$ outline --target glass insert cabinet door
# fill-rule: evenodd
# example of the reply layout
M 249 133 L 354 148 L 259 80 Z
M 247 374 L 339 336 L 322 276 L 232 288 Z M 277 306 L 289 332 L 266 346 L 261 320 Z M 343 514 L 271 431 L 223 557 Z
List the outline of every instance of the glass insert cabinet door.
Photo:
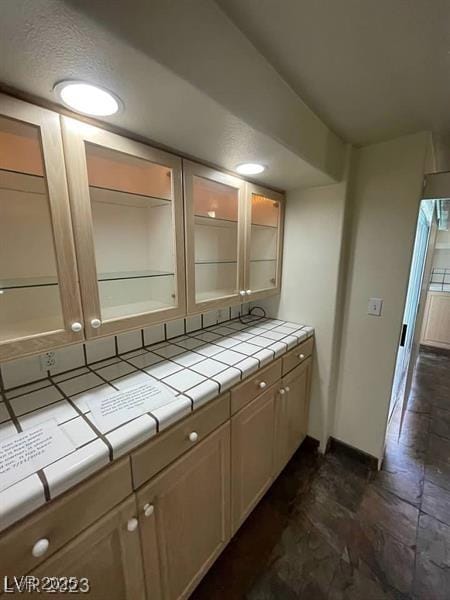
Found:
M 49 111 L 0 94 L 0 361 L 35 352 L 44 351 L 52 347 L 75 342 L 83 339 L 81 303 L 77 280 L 76 263 L 73 240 L 59 116 Z
M 197 312 L 221 306 L 236 304 L 244 300 L 244 254 L 245 182 L 232 176 L 189 161 L 183 161 L 184 184 L 185 188 L 185 209 L 188 313 Z
M 181 159 L 172 155 L 120 136 L 66 117 L 62 117 L 64 141 L 71 203 L 74 220 L 76 245 L 87 337 L 95 337 L 180 316 L 185 313 L 185 291 L 181 165 Z
M 247 183 L 247 192 L 246 197 L 247 207 L 246 246 L 246 271 L 245 278 L 246 296 L 250 301 L 272 295 L 281 288 L 282 240 L 284 216 L 284 195 L 253 184 Z

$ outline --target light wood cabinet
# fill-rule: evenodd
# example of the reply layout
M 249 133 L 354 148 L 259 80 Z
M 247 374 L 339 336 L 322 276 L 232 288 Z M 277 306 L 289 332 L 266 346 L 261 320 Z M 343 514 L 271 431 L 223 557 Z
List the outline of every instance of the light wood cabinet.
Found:
M 64 578 L 72 577 L 86 580 L 89 587 L 89 593 L 78 593 L 78 595 L 95 598 L 95 600 L 145 600 L 145 591 L 138 524 L 136 517 L 136 505 L 134 496 L 132 496 L 80 534 L 50 558 L 30 573 L 41 580 L 41 585 L 45 582 L 44 578 Z M 50 597 L 63 600 L 71 593 L 61 591 L 52 592 Z M 86 583 L 80 583 L 80 589 L 85 589 Z
M 276 417 L 276 448 L 275 469 L 276 475 L 281 471 L 306 436 L 308 423 L 311 370 L 311 358 L 308 358 L 284 377 L 281 381 L 281 385 L 278 393 Z
M 231 448 L 232 492 L 231 496 L 232 514 L 232 529 L 234 534 L 263 495 L 273 481 L 274 469 L 276 396 L 278 392 L 278 385 L 274 385 L 231 418 Z
M 450 292 L 428 292 L 424 315 L 422 330 L 422 336 L 421 343 L 427 345 L 433 346 L 446 349 L 450 349 Z
M 58 114 L 0 94 L 0 361 L 48 349 L 54 346 L 72 343 L 83 339 L 82 316 L 64 161 L 62 142 Z
M 185 315 L 185 286 L 181 158 L 70 118 L 62 117 L 63 133 L 71 205 L 74 220 L 75 234 L 86 334 L 89 338 L 143 326 Z
M 230 539 L 230 426 L 227 422 L 139 491 L 137 495 L 145 575 L 148 598 L 168 600 L 187 598 Z

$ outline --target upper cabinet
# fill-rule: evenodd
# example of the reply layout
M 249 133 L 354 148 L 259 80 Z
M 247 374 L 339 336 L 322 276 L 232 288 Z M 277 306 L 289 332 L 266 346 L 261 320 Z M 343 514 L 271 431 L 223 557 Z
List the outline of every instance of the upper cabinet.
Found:
M 52 112 L 0 94 L 0 360 L 5 360 L 83 339 L 82 316 L 66 179 L 59 116 Z
M 221 306 L 229 306 L 243 301 L 245 244 L 243 238 L 245 231 L 245 183 L 240 179 L 189 161 L 184 161 L 185 223 L 186 244 L 188 312 L 199 312 Z
M 238 178 L 188 161 L 184 161 L 185 208 L 188 312 L 196 312 L 258 299 L 279 292 L 281 284 L 282 231 L 284 211 L 284 195 L 247 183 Z
M 185 286 L 181 160 L 177 157 L 70 118 L 62 117 L 63 135 L 72 210 L 86 332 L 87 337 L 109 334 L 185 315 Z
M 255 300 L 280 292 L 281 286 L 282 240 L 284 217 L 284 196 L 279 193 L 248 183 L 246 198 L 246 264 L 245 279 L 246 297 L 250 300 Z

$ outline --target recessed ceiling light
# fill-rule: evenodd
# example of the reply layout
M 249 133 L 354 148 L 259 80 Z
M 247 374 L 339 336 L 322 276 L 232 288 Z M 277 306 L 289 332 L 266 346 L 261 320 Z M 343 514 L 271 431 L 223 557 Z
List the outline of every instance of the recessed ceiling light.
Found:
M 267 168 L 263 165 L 258 163 L 243 163 L 236 166 L 236 170 L 239 174 L 246 175 L 255 175 L 263 172 Z
M 60 82 L 55 85 L 54 90 L 62 102 L 71 109 L 84 114 L 94 116 L 109 116 L 118 112 L 121 107 L 121 102 L 118 97 L 107 90 L 85 82 L 69 80 Z

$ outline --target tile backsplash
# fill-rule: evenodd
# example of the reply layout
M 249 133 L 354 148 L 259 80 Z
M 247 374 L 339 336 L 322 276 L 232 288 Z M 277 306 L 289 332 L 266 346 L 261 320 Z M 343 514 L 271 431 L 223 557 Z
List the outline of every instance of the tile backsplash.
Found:
M 118 354 L 130 352 L 143 346 L 147 346 L 223 322 L 248 314 L 249 304 L 244 304 L 223 309 L 209 311 L 200 315 L 190 316 L 147 327 L 141 330 L 130 331 L 115 335 L 61 348 L 55 350 L 55 366 L 48 371 L 52 376 L 93 363 L 107 359 Z M 47 377 L 48 373 L 42 366 L 40 354 L 0 364 L 0 385 L 6 390 L 34 382 Z

